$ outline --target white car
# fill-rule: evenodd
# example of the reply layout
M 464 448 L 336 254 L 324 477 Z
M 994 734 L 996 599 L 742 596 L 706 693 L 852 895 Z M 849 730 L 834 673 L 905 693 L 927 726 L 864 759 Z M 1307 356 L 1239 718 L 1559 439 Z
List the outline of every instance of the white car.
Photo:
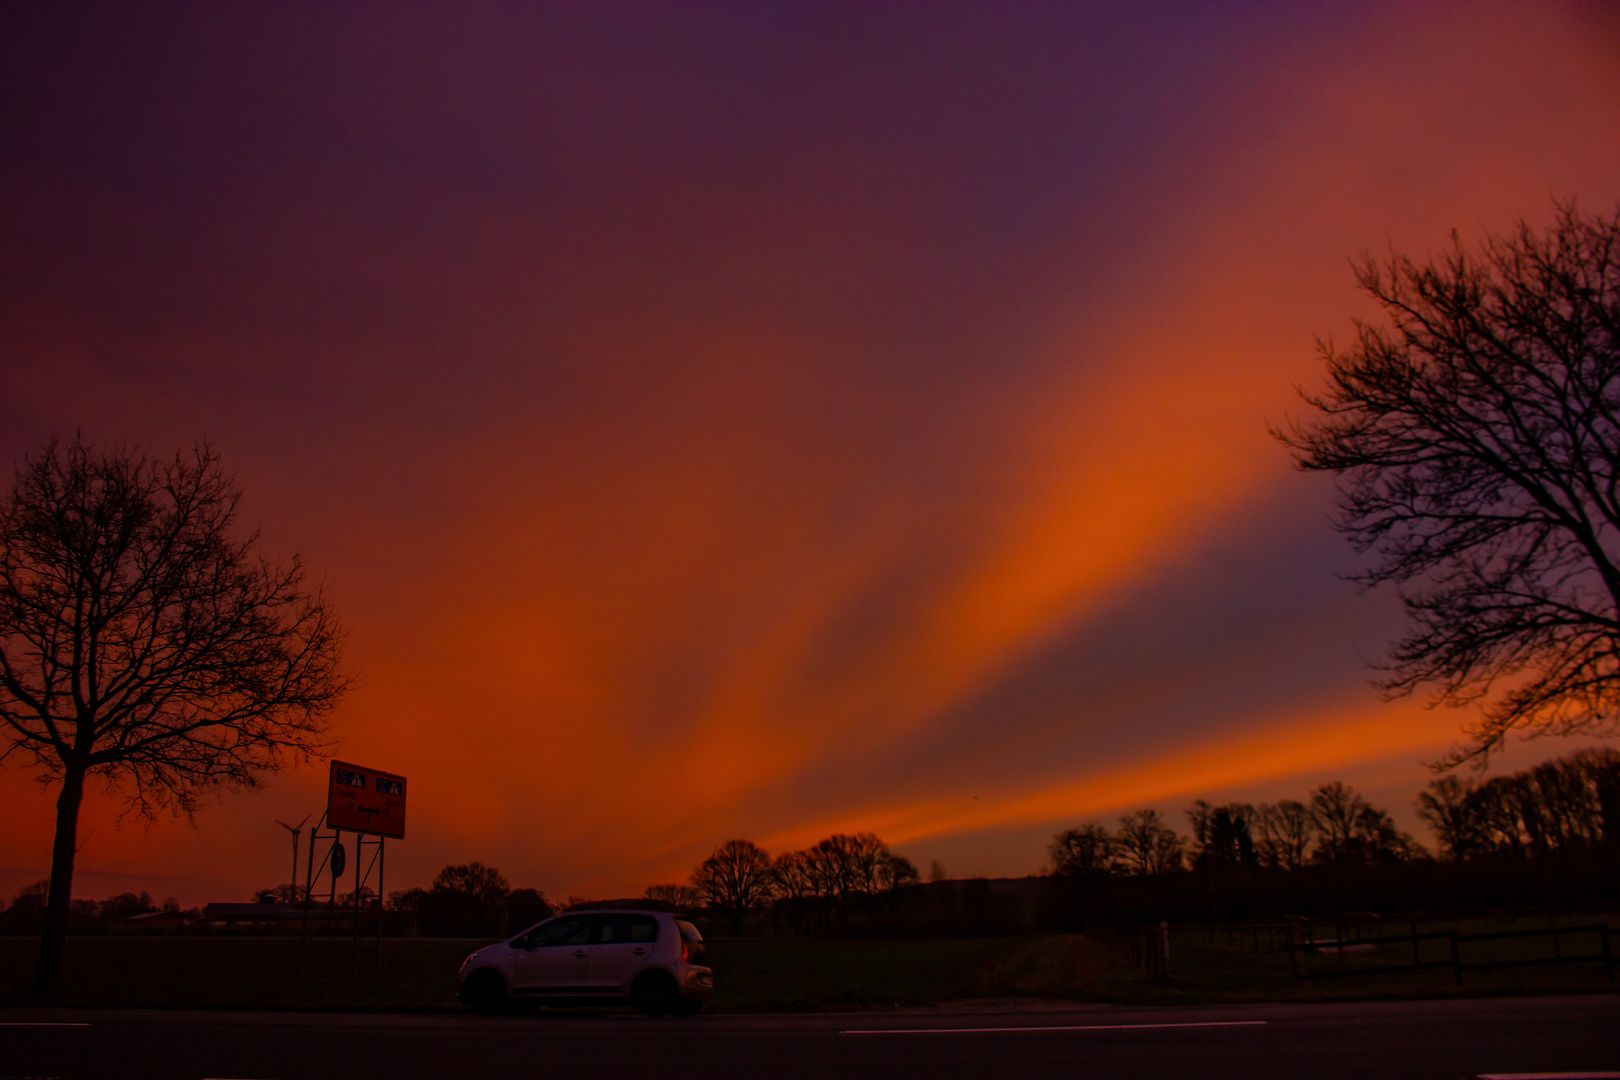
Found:
M 626 910 L 572 911 L 550 918 L 505 941 L 482 949 L 467 957 L 459 971 L 460 999 L 475 1012 L 496 1012 L 512 1003 L 575 1004 L 625 1000 L 647 1015 L 693 1016 L 713 993 L 712 969 L 700 965 L 704 943 L 695 925 L 665 912 Z

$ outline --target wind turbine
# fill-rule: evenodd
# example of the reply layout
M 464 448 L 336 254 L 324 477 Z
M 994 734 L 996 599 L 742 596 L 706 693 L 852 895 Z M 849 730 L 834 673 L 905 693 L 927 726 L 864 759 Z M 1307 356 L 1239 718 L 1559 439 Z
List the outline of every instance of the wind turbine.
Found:
M 298 892 L 296 881 L 296 869 L 298 850 L 298 839 L 304 825 L 312 815 L 306 814 L 305 818 L 300 821 L 296 827 L 276 819 L 276 823 L 289 831 L 292 840 L 293 858 L 291 885 L 289 896 L 289 902 L 297 902 Z

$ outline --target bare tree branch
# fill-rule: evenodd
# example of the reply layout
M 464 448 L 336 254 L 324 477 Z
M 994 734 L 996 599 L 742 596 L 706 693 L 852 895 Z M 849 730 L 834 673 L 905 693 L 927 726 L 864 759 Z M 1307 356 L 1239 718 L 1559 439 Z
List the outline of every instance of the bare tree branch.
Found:
M 1620 716 L 1620 312 L 1620 217 L 1588 217 L 1570 203 L 1558 204 L 1555 225 L 1540 234 L 1522 222 L 1506 236 L 1488 236 L 1477 253 L 1466 250 L 1455 233 L 1445 256 L 1423 264 L 1395 253 L 1383 262 L 1367 257 L 1356 267 L 1359 285 L 1385 310 L 1387 326 L 1357 323 L 1354 344 L 1342 352 L 1330 341 L 1318 342 L 1327 370 L 1327 390 L 1305 398 L 1317 415 L 1278 434 L 1303 470 L 1336 473 L 1340 489 L 1338 526 L 1361 552 L 1376 552 L 1379 560 L 1357 578 L 1366 587 L 1393 584 L 1410 617 L 1406 634 L 1392 645 L 1378 687 L 1390 697 L 1429 688 L 1432 704 L 1481 707 L 1467 731 L 1471 741 L 1440 764 L 1483 763 L 1511 731 L 1614 733 Z

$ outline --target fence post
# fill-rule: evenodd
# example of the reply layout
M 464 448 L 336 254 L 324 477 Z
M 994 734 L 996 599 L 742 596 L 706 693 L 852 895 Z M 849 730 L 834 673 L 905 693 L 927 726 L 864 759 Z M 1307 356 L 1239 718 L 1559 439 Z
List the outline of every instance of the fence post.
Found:
M 1449 933 L 1449 939 L 1456 985 L 1462 985 L 1462 974 L 1463 968 L 1460 955 L 1460 950 L 1457 932 L 1452 929 Z
M 1611 947 L 1609 928 L 1605 925 L 1601 928 L 1600 933 L 1607 978 L 1611 982 L 1615 981 L 1614 964 Z
M 1416 918 L 1412 917 L 1410 920 L 1410 925 L 1412 940 L 1413 966 L 1416 967 L 1420 965 L 1420 952 L 1418 936 L 1418 926 Z
M 1162 964 L 1161 977 L 1168 980 L 1170 973 L 1170 932 L 1167 920 L 1161 920 L 1160 929 L 1161 960 Z
M 1298 919 L 1290 918 L 1287 923 L 1286 946 L 1290 956 L 1291 964 L 1294 974 L 1303 985 L 1305 978 L 1305 961 L 1302 941 L 1301 926 Z

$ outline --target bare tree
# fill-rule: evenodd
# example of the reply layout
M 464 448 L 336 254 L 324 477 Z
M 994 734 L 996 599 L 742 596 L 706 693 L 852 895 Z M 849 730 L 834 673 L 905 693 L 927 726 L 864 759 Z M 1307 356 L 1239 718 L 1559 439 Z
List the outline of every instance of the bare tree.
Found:
M 893 856 L 886 844 L 875 833 L 861 832 L 849 837 L 849 855 L 853 892 L 869 915 L 873 914 L 882 895 L 887 889 L 887 878 Z
M 1453 774 L 1440 777 L 1430 782 L 1427 790 L 1419 794 L 1417 801 L 1417 813 L 1433 830 L 1443 855 L 1455 861 L 1466 859 L 1480 848 L 1482 840 L 1472 805 L 1476 784 L 1472 779 L 1459 777 Z
M 86 780 L 96 775 L 127 795 L 128 811 L 148 818 L 163 806 L 191 815 L 218 787 L 254 788 L 265 772 L 322 752 L 328 714 L 349 686 L 340 669 L 340 631 L 334 614 L 296 559 L 273 564 L 257 552 L 257 533 L 238 538 L 235 517 L 240 494 L 206 443 L 164 462 L 131 450 L 100 452 L 77 438 L 66 447 L 53 441 L 18 468 L 12 490 L 0 504 L 0 722 L 9 744 L 0 758 L 17 753 L 43 782 L 59 784 L 49 897 L 34 986 L 41 998 L 54 994 L 70 904 L 78 814 Z
M 1312 858 L 1318 863 L 1334 864 L 1400 861 L 1423 856 L 1423 849 L 1412 838 L 1397 828 L 1388 814 L 1365 800 L 1353 787 L 1335 781 L 1321 785 L 1312 793 L 1311 818 L 1318 835 L 1318 843 Z
M 874 907 L 885 906 L 891 917 L 898 915 L 902 897 L 909 888 L 919 883 L 920 875 L 916 865 L 904 856 L 886 850 L 879 863 L 875 878 Z
M 816 877 L 817 891 L 827 902 L 836 896 L 839 918 L 847 922 L 849 912 L 849 900 L 859 887 L 859 861 L 863 835 L 835 834 L 820 841 L 807 851 Z M 830 925 L 832 904 L 823 903 L 824 925 Z
M 1522 784 L 1516 776 L 1497 776 L 1484 781 L 1468 796 L 1468 808 L 1481 853 L 1502 856 L 1523 856 L 1528 847 L 1525 827 L 1521 818 L 1521 809 L 1524 803 Z
M 1363 812 L 1368 805 L 1355 789 L 1339 781 L 1321 784 L 1312 794 L 1310 806 L 1313 824 L 1318 834 L 1317 861 L 1327 863 L 1339 863 L 1359 860 L 1356 855 L 1360 833 L 1359 828 Z
M 1121 818 L 1115 842 L 1121 863 L 1129 873 L 1141 875 L 1155 875 L 1181 869 L 1183 858 L 1183 842 L 1174 830 L 1165 825 L 1157 810 L 1145 809 Z
M 1455 234 L 1445 256 L 1423 264 L 1399 255 L 1358 265 L 1357 280 L 1388 317 L 1388 328 L 1358 323 L 1354 345 L 1342 352 L 1329 341 L 1319 346 L 1327 367 L 1328 390 L 1306 399 L 1320 415 L 1281 434 L 1302 469 L 1335 473 L 1341 485 L 1339 525 L 1360 551 L 1377 550 L 1380 561 L 1358 578 L 1367 587 L 1392 582 L 1399 590 L 1410 620 L 1406 635 L 1392 646 L 1379 687 L 1391 697 L 1430 687 L 1435 704 L 1482 706 L 1467 730 L 1471 740 L 1442 763 L 1483 762 L 1511 731 L 1614 733 L 1620 713 L 1620 318 L 1620 218 L 1587 217 L 1570 204 L 1558 205 L 1555 225 L 1539 234 L 1522 222 L 1508 236 L 1488 235 L 1477 254 L 1465 250 Z
M 1598 808 L 1598 815 L 1601 822 L 1601 843 L 1620 850 L 1620 752 L 1610 748 L 1594 749 L 1579 752 L 1571 757 L 1585 771 L 1592 788 L 1592 796 Z
M 508 879 L 497 869 L 475 861 L 471 863 L 445 866 L 436 876 L 427 894 L 424 913 L 435 932 L 456 936 L 477 936 L 500 933 L 511 889 Z
M 1450 777 L 1438 778 L 1419 797 L 1418 811 L 1434 829 L 1444 852 L 1451 857 L 1544 855 L 1615 843 L 1620 837 L 1620 752 L 1607 748 L 1592 748 L 1538 764 L 1529 769 L 1477 783 Z
M 1281 800 L 1275 804 L 1262 804 L 1256 809 L 1255 824 L 1260 837 L 1255 850 L 1259 861 L 1267 867 L 1288 870 L 1298 869 L 1306 864 L 1311 845 L 1312 829 L 1310 810 L 1298 800 Z
M 706 903 L 726 914 L 735 933 L 740 933 L 743 921 L 748 911 L 770 899 L 772 891 L 771 860 L 766 852 L 746 839 L 734 839 L 723 844 L 693 872 L 691 881 L 693 890 Z
M 1196 869 L 1207 869 L 1237 867 L 1252 867 L 1257 863 L 1251 824 L 1256 815 L 1254 808 L 1246 803 L 1232 803 L 1212 807 L 1206 800 L 1200 799 L 1185 811 L 1192 833 L 1191 865 Z
M 817 893 L 818 876 L 811 855 L 803 850 L 783 853 L 772 862 L 770 870 L 773 889 L 781 904 L 786 907 L 793 929 L 797 933 L 801 926 L 805 906 Z
M 1115 841 L 1104 827 L 1090 823 L 1068 829 L 1056 835 L 1048 846 L 1048 868 L 1052 874 L 1060 876 L 1092 876 L 1110 873 L 1114 867 Z

